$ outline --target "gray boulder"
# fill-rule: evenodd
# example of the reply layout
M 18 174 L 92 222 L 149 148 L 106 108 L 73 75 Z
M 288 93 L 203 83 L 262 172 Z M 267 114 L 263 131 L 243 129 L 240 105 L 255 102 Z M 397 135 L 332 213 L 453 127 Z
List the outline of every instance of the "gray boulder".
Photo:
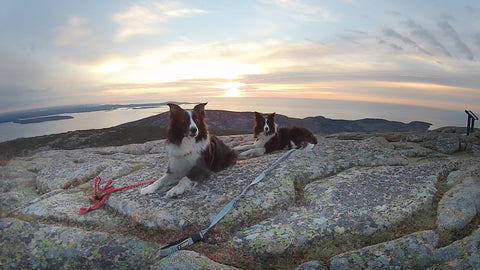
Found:
M 367 247 L 357 250 L 335 256 L 331 261 L 330 270 L 363 269 L 424 269 L 432 265 L 434 261 L 435 246 L 437 245 L 436 235 L 434 231 L 423 231 L 391 241 Z
M 23 160 L 12 160 L 5 166 L 0 166 L 0 217 L 4 217 L 11 211 L 21 206 L 27 202 L 36 198 L 40 195 L 36 192 L 35 180 L 36 174 L 26 169 L 29 163 Z
M 479 228 L 469 236 L 455 242 L 445 247 L 438 248 L 434 253 L 435 263 L 435 267 L 431 267 L 434 269 L 452 269 L 450 270 L 459 269 L 480 269 L 480 228 Z
M 0 236 L 0 260 L 5 269 L 80 269 L 94 269 L 121 268 L 126 269 L 143 268 L 153 263 L 157 256 L 157 252 L 160 246 L 156 243 L 138 240 L 137 238 L 92 231 L 84 231 L 80 229 L 63 226 L 52 226 L 25 222 L 15 219 L 0 219 L 0 228 L 2 232 Z
M 430 164 L 421 166 L 406 166 L 351 169 L 320 181 L 313 182 L 305 187 L 304 192 L 306 207 L 296 207 L 277 216 L 265 220 L 248 228 L 240 230 L 231 244 L 252 254 L 267 253 L 282 253 L 287 250 L 300 250 L 306 248 L 313 242 L 347 235 L 370 235 L 378 231 L 383 230 L 404 219 L 413 213 L 422 209 L 431 207 L 436 190 L 437 175 L 443 174 L 441 166 Z
M 457 230 L 462 229 L 469 224 L 476 214 L 480 212 L 480 181 L 476 181 L 471 177 L 467 177 L 459 184 L 455 186 L 446 193 L 444 195 L 440 201 L 438 207 L 438 216 L 437 223 L 439 228 L 443 230 Z
M 193 251 L 188 251 L 180 251 L 169 256 L 150 266 L 150 269 L 167 270 L 233 270 L 238 268 L 233 267 L 221 264 L 214 261 Z
M 421 144 L 425 147 L 433 150 L 440 153 L 447 154 L 452 154 L 456 152 L 461 150 L 461 144 L 462 140 L 461 136 L 453 133 L 433 132 L 429 132 L 425 137 Z

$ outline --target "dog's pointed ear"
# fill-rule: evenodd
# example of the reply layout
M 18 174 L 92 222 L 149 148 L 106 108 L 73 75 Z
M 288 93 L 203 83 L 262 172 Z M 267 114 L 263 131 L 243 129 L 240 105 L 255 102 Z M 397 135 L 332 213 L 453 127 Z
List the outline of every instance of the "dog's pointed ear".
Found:
M 268 118 L 274 119 L 274 118 L 276 114 L 275 112 L 273 113 L 272 113 L 268 115 L 270 117 Z
M 202 115 L 205 115 L 205 105 L 206 107 L 207 103 L 202 103 L 197 105 L 196 105 L 193 110 L 197 112 Z
M 183 109 L 179 106 L 175 104 L 171 103 L 166 104 L 169 106 L 170 110 L 170 114 L 171 116 L 179 113 L 183 111 Z
M 254 114 L 255 112 L 255 118 L 258 119 L 263 119 L 263 115 L 260 113 L 255 111 Z

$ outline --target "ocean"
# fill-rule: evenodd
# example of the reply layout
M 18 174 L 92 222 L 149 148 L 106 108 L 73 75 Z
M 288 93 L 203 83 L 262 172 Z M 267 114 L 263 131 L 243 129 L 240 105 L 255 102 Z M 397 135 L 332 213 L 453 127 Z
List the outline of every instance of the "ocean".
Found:
M 367 118 L 377 118 L 408 123 L 412 121 L 421 121 L 433 124 L 430 129 L 434 129 L 445 126 L 466 126 L 467 117 L 463 108 L 456 111 L 414 106 L 378 103 L 345 101 L 310 99 L 272 98 L 222 98 L 218 97 L 205 100 L 181 100 L 186 102 L 199 103 L 208 101 L 207 110 L 224 110 L 244 112 L 255 111 L 266 113 L 274 112 L 296 118 L 303 118 L 313 116 L 321 116 L 333 119 L 355 120 Z M 159 107 L 133 108 L 121 108 L 113 110 L 77 113 L 67 113 L 74 118 L 46 122 L 25 124 L 11 123 L 0 123 L 0 142 L 11 140 L 18 138 L 39 136 L 78 130 L 108 128 L 168 111 L 168 106 L 157 106 Z M 194 104 L 181 105 L 185 108 L 192 108 Z

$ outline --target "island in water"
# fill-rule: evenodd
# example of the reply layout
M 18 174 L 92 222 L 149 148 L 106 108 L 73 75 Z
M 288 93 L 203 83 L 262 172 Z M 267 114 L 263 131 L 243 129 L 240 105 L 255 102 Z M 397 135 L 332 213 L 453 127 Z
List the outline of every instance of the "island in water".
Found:
M 14 123 L 25 124 L 38 123 L 50 121 L 64 120 L 67 119 L 73 119 L 74 117 L 67 115 L 53 115 L 55 116 L 50 116 L 38 117 L 21 119 L 17 119 L 13 121 Z

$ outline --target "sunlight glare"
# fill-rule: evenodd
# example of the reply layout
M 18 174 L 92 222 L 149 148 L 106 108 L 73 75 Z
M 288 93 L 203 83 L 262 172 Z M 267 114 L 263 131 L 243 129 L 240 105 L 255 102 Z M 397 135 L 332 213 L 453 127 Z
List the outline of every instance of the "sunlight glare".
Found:
M 123 59 L 119 58 L 109 58 L 101 62 L 92 68 L 93 73 L 94 72 L 101 73 L 108 73 L 121 71 L 125 69 L 127 65 L 127 61 Z
M 239 97 L 243 91 L 244 90 L 242 90 L 238 88 L 247 85 L 242 83 L 236 82 L 230 82 L 232 83 L 227 83 L 220 85 L 216 86 L 216 88 L 224 89 L 228 89 L 227 90 L 224 96 L 225 97 Z
M 241 90 L 240 90 L 236 88 L 231 88 L 226 92 L 225 97 L 237 97 L 241 94 Z

